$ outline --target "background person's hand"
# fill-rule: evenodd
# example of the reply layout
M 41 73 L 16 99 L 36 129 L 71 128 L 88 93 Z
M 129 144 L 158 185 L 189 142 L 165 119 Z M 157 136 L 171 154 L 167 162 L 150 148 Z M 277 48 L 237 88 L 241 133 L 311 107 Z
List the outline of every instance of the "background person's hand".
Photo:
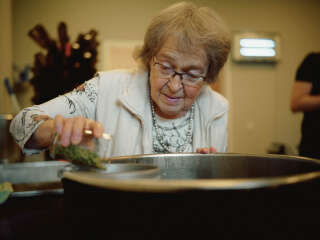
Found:
M 92 137 L 96 138 L 100 138 L 104 132 L 104 128 L 102 124 L 96 121 L 79 116 L 74 118 L 65 118 L 61 115 L 57 115 L 54 119 L 54 124 L 56 131 L 59 135 L 60 144 L 65 147 L 71 145 L 69 144 L 74 144 L 74 145 L 78 144 L 83 140 L 84 134 L 84 130 L 91 130 L 93 134 L 92 133 Z
M 217 151 L 214 147 L 210 147 L 208 148 L 197 148 L 196 151 L 197 153 L 206 154 L 212 153 L 216 153 Z

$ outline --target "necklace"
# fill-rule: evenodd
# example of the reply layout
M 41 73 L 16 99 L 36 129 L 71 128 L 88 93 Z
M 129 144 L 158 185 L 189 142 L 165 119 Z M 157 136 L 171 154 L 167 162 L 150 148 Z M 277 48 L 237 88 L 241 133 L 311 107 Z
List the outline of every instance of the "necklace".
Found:
M 161 128 L 158 123 L 155 114 L 155 112 L 152 100 L 150 100 L 152 116 L 152 120 L 153 126 L 155 130 L 156 135 L 156 139 L 154 138 L 153 136 L 153 151 L 156 152 L 161 152 L 157 146 L 156 145 L 156 140 L 157 139 L 166 154 L 172 152 L 169 148 L 170 147 L 170 143 L 165 143 L 163 138 L 167 137 L 165 133 L 165 131 L 161 132 L 160 129 Z M 179 144 L 176 149 L 177 152 L 184 152 L 188 145 L 192 143 L 193 129 L 194 109 L 194 105 L 192 105 L 191 110 L 190 117 L 187 119 L 188 123 L 187 131 L 185 140 L 183 144 Z M 162 127 L 162 129 L 168 130 L 166 129 Z M 175 125 L 173 128 L 176 129 Z

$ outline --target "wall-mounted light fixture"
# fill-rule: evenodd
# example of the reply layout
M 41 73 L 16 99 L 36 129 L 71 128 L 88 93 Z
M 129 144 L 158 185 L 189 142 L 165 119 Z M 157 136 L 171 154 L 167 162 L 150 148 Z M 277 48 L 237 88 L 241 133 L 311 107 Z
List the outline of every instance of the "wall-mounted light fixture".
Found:
M 232 56 L 234 61 L 241 62 L 275 62 L 279 61 L 280 57 L 280 40 L 278 35 L 274 33 L 269 33 L 247 32 L 235 32 L 233 35 Z

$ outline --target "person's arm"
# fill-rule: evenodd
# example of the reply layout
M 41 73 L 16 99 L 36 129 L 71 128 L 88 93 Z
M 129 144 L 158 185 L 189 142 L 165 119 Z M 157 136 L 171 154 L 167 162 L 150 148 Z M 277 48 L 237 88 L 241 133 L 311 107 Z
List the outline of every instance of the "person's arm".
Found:
M 85 126 L 85 122 L 96 122 L 89 119 L 94 119 L 95 115 L 95 110 L 97 98 L 97 81 L 93 79 L 71 92 L 58 97 L 43 104 L 23 109 L 12 121 L 10 127 L 10 131 L 13 136 L 25 154 L 32 154 L 40 152 L 48 147 L 56 130 L 60 133 L 66 145 L 67 145 L 71 142 L 78 142 L 78 139 L 74 140 L 73 141 L 74 135 L 78 135 L 80 131 L 78 126 Z
M 60 135 L 60 141 L 63 146 L 67 146 L 70 144 L 79 144 L 82 138 L 83 134 L 83 129 L 89 129 L 93 131 L 93 136 L 96 138 L 100 138 L 104 131 L 104 127 L 100 123 L 95 121 L 91 119 L 87 119 L 80 116 L 72 118 L 65 118 L 61 115 L 57 115 L 54 119 L 49 119 L 42 122 L 26 143 L 24 148 L 33 149 L 41 149 L 49 147 L 52 142 L 54 136 L 56 132 Z
M 54 122 L 55 121 L 51 119 L 43 121 L 36 130 L 31 136 L 27 142 L 26 142 L 24 147 L 28 149 L 42 149 L 47 148 L 50 144 L 53 138 L 55 131 Z
M 41 105 L 39 106 L 34 106 L 26 108 L 19 112 L 14 118 L 11 122 L 10 127 L 10 132 L 17 143 L 20 147 L 24 153 L 28 155 L 38 153 L 45 148 L 46 142 L 43 137 L 41 140 L 35 142 L 31 141 L 26 145 L 27 142 L 32 138 L 34 133 L 35 133 L 41 124 L 51 119 L 47 112 L 41 109 Z M 50 132 L 47 128 L 43 133 L 47 134 L 51 134 L 51 129 Z M 43 129 L 42 127 L 39 129 Z
M 303 81 L 296 81 L 293 86 L 292 91 L 290 107 L 292 112 L 297 112 L 301 111 L 303 112 L 312 111 L 320 109 L 320 95 L 311 95 L 312 83 Z

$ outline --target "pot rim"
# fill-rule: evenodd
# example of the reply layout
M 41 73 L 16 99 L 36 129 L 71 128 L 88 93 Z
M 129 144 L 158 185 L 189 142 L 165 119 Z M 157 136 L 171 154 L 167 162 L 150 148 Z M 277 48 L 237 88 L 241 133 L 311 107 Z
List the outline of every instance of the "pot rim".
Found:
M 297 183 L 306 182 L 320 177 L 320 169 L 319 171 L 275 177 L 248 178 L 218 179 L 191 179 L 185 180 L 163 179 L 89 179 L 91 178 L 84 179 L 69 174 L 63 176 L 77 182 L 101 188 L 126 191 L 145 192 L 173 192 L 191 190 L 240 190 L 259 189 L 269 187 L 278 187 Z M 249 157 L 247 156 L 268 158 L 289 159 L 303 161 L 309 161 L 320 165 L 320 161 L 313 159 L 304 157 L 296 156 L 269 154 L 260 155 L 254 154 L 222 153 L 215 153 L 213 154 L 206 154 L 206 156 L 214 155 L 225 156 L 234 156 Z M 131 161 L 138 158 L 145 158 L 175 156 L 183 155 L 204 156 L 203 154 L 193 153 L 183 153 L 175 154 L 168 153 L 170 154 L 149 154 L 125 156 L 111 158 L 111 163 L 124 162 L 130 159 Z

